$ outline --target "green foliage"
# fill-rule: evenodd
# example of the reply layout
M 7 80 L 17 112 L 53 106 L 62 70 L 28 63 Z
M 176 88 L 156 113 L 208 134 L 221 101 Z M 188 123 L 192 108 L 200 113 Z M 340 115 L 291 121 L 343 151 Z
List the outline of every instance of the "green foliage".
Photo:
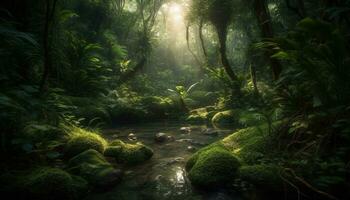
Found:
M 143 143 L 129 144 L 125 143 L 120 140 L 116 140 L 111 142 L 109 147 L 107 147 L 105 154 L 107 156 L 115 158 L 117 162 L 123 163 L 128 165 L 132 165 L 139 164 L 148 160 L 153 156 L 153 150 L 150 148 L 142 144 Z
M 283 187 L 283 182 L 280 176 L 281 176 L 282 171 L 278 166 L 269 164 L 262 164 L 260 165 L 252 165 L 242 166 L 239 170 L 239 178 L 244 181 L 246 181 L 260 188 L 268 188 L 266 189 L 272 190 L 281 191 Z
M 290 32 L 286 37 L 276 39 L 270 42 L 260 43 L 264 46 L 270 46 L 278 50 L 273 57 L 283 60 L 287 63 L 286 68 L 278 83 L 280 88 L 278 98 L 276 98 L 277 102 L 285 106 L 285 111 L 296 111 L 301 108 L 306 111 L 316 107 L 328 107 L 337 104 L 346 104 L 349 100 L 349 91 L 350 86 L 348 82 L 348 63 L 346 47 L 346 40 L 339 30 L 326 22 L 306 18 L 297 24 L 296 29 Z

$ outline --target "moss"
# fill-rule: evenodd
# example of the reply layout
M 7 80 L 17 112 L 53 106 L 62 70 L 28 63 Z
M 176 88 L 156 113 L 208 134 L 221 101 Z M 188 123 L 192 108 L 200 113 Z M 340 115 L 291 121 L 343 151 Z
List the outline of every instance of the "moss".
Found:
M 109 184 L 104 182 L 106 179 L 111 180 L 107 178 L 113 176 L 115 176 L 115 170 L 113 166 L 98 152 L 96 150 L 90 149 L 70 159 L 68 166 L 70 171 L 75 174 L 81 176 L 87 180 L 90 184 L 100 186 L 98 185 Z
M 156 96 L 149 96 L 147 97 L 143 97 L 140 101 L 140 103 L 142 106 L 147 112 L 147 116 L 150 118 L 154 119 L 163 118 L 171 111 L 174 106 L 174 102 L 170 99 L 168 98 L 164 98 Z
M 220 143 L 222 142 L 217 142 L 215 143 L 214 143 L 202 148 L 197 151 L 187 160 L 186 165 L 185 167 L 187 171 L 189 171 L 197 161 L 199 157 L 199 156 L 201 153 L 214 148 L 226 148 Z
M 236 120 L 237 115 L 235 111 L 231 110 L 226 110 L 228 111 L 224 111 L 216 113 L 212 118 L 212 120 L 211 120 L 214 125 L 225 125 L 229 124 L 236 123 L 237 119 Z
M 45 168 L 40 168 L 33 171 L 19 182 L 22 186 L 26 192 L 28 196 L 37 199 L 77 199 L 86 191 L 87 187 L 87 182 L 83 179 L 79 177 L 73 176 L 66 172 L 60 169 L 44 167 Z
M 54 141 L 64 141 L 66 136 L 67 136 L 63 129 L 61 129 L 58 127 L 52 126 L 50 125 L 37 122 L 29 122 L 25 127 L 22 134 L 25 139 L 34 142 L 41 142 L 41 143 L 45 142 Z
M 259 159 L 263 158 L 266 148 L 266 137 L 264 137 L 264 132 L 266 132 L 266 126 L 259 127 L 261 128 L 252 127 L 244 129 L 239 130 L 227 137 L 222 140 L 222 144 L 243 161 L 247 164 L 252 164 L 257 163 Z
M 105 155 L 108 156 L 115 158 L 117 162 L 124 163 L 130 165 L 138 164 L 143 162 L 149 159 L 153 156 L 153 150 L 139 142 L 135 144 L 129 144 L 125 143 L 120 140 L 116 140 L 111 142 L 109 148 L 108 146 L 107 151 Z
M 233 182 L 236 176 L 236 172 L 240 164 L 237 158 L 231 153 L 224 148 L 220 143 L 216 143 L 205 148 L 194 154 L 188 161 L 185 168 L 189 171 L 188 176 L 192 184 L 196 186 L 208 188 L 213 187 L 224 186 Z
M 190 111 L 190 115 L 188 116 L 186 120 L 189 122 L 195 123 L 206 122 L 208 119 L 208 112 L 206 108 L 197 108 L 199 109 L 195 109 Z
M 120 146 L 107 146 L 107 147 L 104 152 L 104 155 L 108 157 L 114 157 L 114 156 L 119 154 L 122 153 L 122 147 Z
M 270 164 L 260 164 L 262 165 L 258 165 L 242 166 L 238 171 L 240 179 L 248 182 L 256 186 L 256 187 L 272 189 L 273 190 L 278 190 L 283 189 L 280 187 L 283 187 L 283 182 L 279 175 L 281 170 L 278 166 Z
M 122 122 L 126 123 L 137 122 L 141 122 L 147 119 L 147 113 L 144 109 L 134 106 L 127 104 L 129 103 L 124 102 L 119 105 L 117 105 L 109 110 L 112 122 L 113 121 L 115 121 L 120 123 Z
M 106 145 L 107 143 L 101 136 L 96 133 L 85 130 L 80 128 L 74 127 L 72 128 L 71 129 L 71 133 L 68 141 L 65 148 L 65 155 L 68 157 L 72 157 L 89 149 L 93 149 L 101 153 L 103 153 Z

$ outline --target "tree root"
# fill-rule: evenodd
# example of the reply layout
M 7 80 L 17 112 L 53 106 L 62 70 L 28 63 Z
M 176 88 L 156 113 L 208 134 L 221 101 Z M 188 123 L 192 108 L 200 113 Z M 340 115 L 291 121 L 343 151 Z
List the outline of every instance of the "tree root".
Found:
M 319 190 L 300 177 L 296 175 L 295 171 L 293 169 L 289 168 L 284 168 L 285 172 L 289 172 L 293 177 L 294 178 L 308 188 L 314 192 L 329 199 L 335 200 L 339 200 L 339 199 L 332 195 L 323 191 Z

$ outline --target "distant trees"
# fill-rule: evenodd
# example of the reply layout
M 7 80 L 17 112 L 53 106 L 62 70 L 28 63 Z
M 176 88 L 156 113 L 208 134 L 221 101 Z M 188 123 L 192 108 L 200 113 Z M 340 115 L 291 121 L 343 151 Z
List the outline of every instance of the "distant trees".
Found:
M 189 19 L 195 22 L 199 23 L 199 34 L 201 42 L 201 45 L 204 55 L 207 56 L 207 53 L 204 45 L 202 33 L 202 29 L 203 23 L 209 23 L 213 26 L 218 37 L 219 45 L 219 50 L 221 61 L 222 66 L 223 66 L 228 77 L 229 77 L 233 84 L 232 83 L 234 93 L 240 95 L 240 87 L 238 84 L 238 78 L 231 65 L 227 56 L 227 43 L 226 45 L 227 40 L 228 28 L 231 23 L 232 17 L 233 11 L 234 13 L 233 2 L 230 0 L 193 0 L 192 3 Z

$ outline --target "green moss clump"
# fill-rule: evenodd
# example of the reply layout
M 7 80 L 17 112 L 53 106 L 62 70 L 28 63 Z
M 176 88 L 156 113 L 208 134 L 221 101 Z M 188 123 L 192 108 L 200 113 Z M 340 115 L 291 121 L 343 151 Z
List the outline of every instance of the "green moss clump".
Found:
M 240 179 L 248 182 L 258 187 L 263 188 L 267 188 L 270 190 L 277 190 L 275 191 L 281 190 L 283 186 L 283 182 L 279 175 L 281 170 L 278 166 L 270 164 L 260 164 L 262 165 L 257 165 L 243 166 L 240 168 L 238 172 Z
M 199 109 L 195 109 L 190 111 L 190 115 L 187 117 L 186 121 L 193 123 L 202 123 L 207 121 L 208 119 L 208 112 L 206 108 L 197 108 Z
M 201 153 L 211 149 L 218 148 L 225 148 L 222 144 L 221 142 L 215 142 L 217 143 L 213 143 L 207 146 L 200 149 L 191 156 L 187 161 L 185 167 L 187 171 L 189 171 L 197 161 L 199 157 L 199 156 Z
M 120 140 L 115 140 L 110 143 L 110 145 L 105 153 L 106 156 L 109 156 L 115 158 L 117 162 L 124 163 L 130 165 L 138 164 L 143 162 L 149 159 L 153 156 L 153 150 L 139 142 L 135 144 L 129 144 L 125 143 Z
M 28 196 L 37 199 L 78 199 L 87 189 L 87 182 L 83 179 L 79 177 L 73 176 L 66 172 L 60 169 L 44 167 L 35 170 L 28 175 L 23 178 L 19 183 L 22 185 Z
M 98 151 L 91 149 L 83 152 L 69 160 L 68 168 L 71 172 L 84 178 L 91 184 L 96 186 L 100 186 L 112 184 L 117 183 L 120 179 L 120 174 L 116 174 L 116 169 L 108 162 L 106 160 Z
M 65 155 L 68 157 L 72 157 L 89 149 L 93 149 L 101 153 L 103 153 L 106 145 L 107 145 L 107 143 L 104 138 L 103 138 L 99 135 L 96 133 L 85 130 L 80 128 L 74 127 L 69 130 L 72 130 L 65 148 Z
M 248 165 L 256 164 L 259 160 L 263 158 L 266 148 L 266 137 L 263 136 L 267 130 L 267 126 L 263 126 L 259 127 L 252 127 L 239 130 L 227 137 L 222 140 L 222 144 L 233 153 Z
M 215 144 L 201 150 L 192 156 L 189 160 L 186 165 L 186 169 L 189 171 L 188 176 L 192 184 L 196 186 L 207 188 L 222 186 L 225 186 L 233 182 L 236 175 L 237 169 L 239 168 L 240 164 L 237 158 L 231 153 L 225 149 L 221 144 Z
M 104 152 L 104 155 L 108 157 L 115 157 L 113 156 L 118 155 L 122 153 L 122 147 L 120 146 L 107 146 Z
M 212 120 L 211 120 L 214 125 L 224 125 L 229 124 L 236 123 L 237 119 L 235 118 L 237 117 L 234 111 L 232 110 L 226 110 L 228 111 L 224 111 L 216 113 L 212 118 Z

